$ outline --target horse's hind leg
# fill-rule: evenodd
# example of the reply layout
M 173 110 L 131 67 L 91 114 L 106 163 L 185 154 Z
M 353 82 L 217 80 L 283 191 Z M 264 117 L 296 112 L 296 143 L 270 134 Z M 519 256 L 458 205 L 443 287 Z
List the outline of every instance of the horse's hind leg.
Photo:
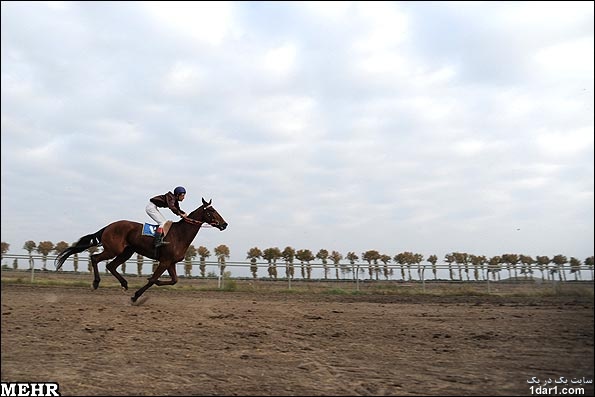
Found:
M 102 260 L 97 258 L 102 254 L 94 254 L 90 256 L 91 263 L 93 270 L 94 276 L 93 285 L 93 289 L 97 289 L 101 280 L 100 278 L 97 264 Z
M 106 265 L 106 269 L 110 271 L 119 281 L 123 289 L 128 290 L 128 284 L 121 274 L 117 271 L 117 267 L 119 266 L 131 257 L 134 252 L 130 247 L 126 247 L 126 249 L 109 263 Z
M 115 255 L 104 246 L 104 251 L 100 253 L 91 255 L 90 257 L 94 275 L 93 286 L 94 289 L 97 289 L 101 280 L 99 274 L 98 267 L 98 263 L 102 261 L 107 260 L 114 258 Z

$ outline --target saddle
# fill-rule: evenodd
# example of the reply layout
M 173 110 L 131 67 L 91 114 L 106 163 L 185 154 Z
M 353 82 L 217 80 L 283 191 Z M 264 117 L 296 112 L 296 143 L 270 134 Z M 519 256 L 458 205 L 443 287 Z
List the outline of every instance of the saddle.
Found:
M 158 227 L 158 225 L 150 224 L 148 223 L 144 223 L 142 230 L 142 235 L 144 236 L 148 236 L 155 237 L 155 233 Z M 170 228 L 173 223 L 173 222 L 169 220 L 167 221 L 166 221 L 163 227 L 164 238 L 166 237 Z

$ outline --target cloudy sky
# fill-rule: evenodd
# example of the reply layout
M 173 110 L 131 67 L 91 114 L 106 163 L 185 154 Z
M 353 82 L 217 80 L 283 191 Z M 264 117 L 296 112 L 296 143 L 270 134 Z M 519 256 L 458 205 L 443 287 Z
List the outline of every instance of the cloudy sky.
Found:
M 265 2 L 163 3 L 89 2 L 1 2 L 1 238 L 11 246 L 9 252 L 21 254 L 24 241 L 73 241 L 119 219 L 150 222 L 144 210 L 149 198 L 183 184 L 189 192 L 181 207 L 189 213 L 209 198 L 229 223 L 228 230 L 203 229 L 193 243 L 211 249 L 222 243 L 231 247 L 231 261 L 244 260 L 249 247 L 273 247 L 361 253 L 372 248 L 391 257 L 405 250 L 441 258 L 454 251 L 490 256 L 505 254 L 591 256 L 594 250 L 594 80 L 594 3 L 493 2 L 301 3 Z

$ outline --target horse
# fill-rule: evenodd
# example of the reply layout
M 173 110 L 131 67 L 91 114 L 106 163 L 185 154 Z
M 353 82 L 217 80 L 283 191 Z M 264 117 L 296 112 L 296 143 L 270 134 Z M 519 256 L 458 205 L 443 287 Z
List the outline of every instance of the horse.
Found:
M 117 270 L 119 266 L 129 259 L 135 252 L 143 256 L 160 261 L 158 266 L 146 284 L 135 292 L 131 299 L 134 304 L 144 292 L 153 285 L 173 285 L 177 283 L 176 263 L 184 259 L 187 250 L 203 224 L 208 224 L 223 231 L 228 225 L 221 215 L 211 206 L 212 198 L 208 203 L 202 197 L 202 205 L 191 213 L 185 218 L 173 223 L 167 235 L 168 244 L 158 248 L 154 248 L 154 237 L 142 234 L 143 224 L 127 220 L 120 220 L 111 223 L 94 233 L 82 237 L 75 243 L 58 254 L 55 260 L 56 270 L 60 269 L 64 262 L 70 255 L 81 252 L 91 247 L 103 245 L 104 250 L 100 253 L 94 254 L 90 256 L 94 274 L 93 288 L 97 289 L 100 282 L 98 263 L 105 260 L 114 259 L 106 265 L 106 269 L 118 279 L 123 289 L 128 291 L 128 283 Z M 162 281 L 158 279 L 167 270 L 170 276 L 170 281 Z

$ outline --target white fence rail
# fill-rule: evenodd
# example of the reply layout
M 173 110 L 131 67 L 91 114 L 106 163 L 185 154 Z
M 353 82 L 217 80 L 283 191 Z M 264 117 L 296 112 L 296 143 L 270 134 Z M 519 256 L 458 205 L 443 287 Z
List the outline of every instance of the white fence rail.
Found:
M 488 272 L 487 265 L 477 268 L 470 264 L 466 267 L 456 264 L 438 263 L 434 266 L 427 262 L 408 266 L 391 263 L 386 265 L 382 264 L 354 263 L 327 264 L 317 263 L 293 263 L 293 276 L 290 272 L 290 267 L 283 262 L 272 266 L 266 262 L 226 262 L 223 268 L 217 261 L 200 262 L 195 260 L 190 262 L 179 262 L 176 269 L 179 276 L 192 278 L 205 277 L 248 278 L 265 279 L 298 280 L 352 281 L 356 283 L 363 280 L 422 282 L 434 280 L 461 282 L 535 281 L 540 282 L 594 281 L 593 269 L 583 265 L 577 268 L 571 268 L 568 264 L 558 267 L 554 263 L 545 268 L 535 264 L 528 266 L 520 264 L 513 267 L 502 264 L 498 271 Z M 32 278 L 36 271 L 55 271 L 54 263 L 55 255 L 49 255 L 45 258 L 40 255 L 17 255 L 5 254 L 2 258 L 3 269 L 31 270 Z M 145 257 L 140 263 L 133 257 L 117 270 L 126 274 L 142 276 L 152 274 L 157 262 Z M 66 261 L 60 271 L 85 273 L 92 272 L 89 257 L 86 255 L 77 259 L 71 256 Z M 105 268 L 106 261 L 98 264 L 100 272 L 107 272 Z

